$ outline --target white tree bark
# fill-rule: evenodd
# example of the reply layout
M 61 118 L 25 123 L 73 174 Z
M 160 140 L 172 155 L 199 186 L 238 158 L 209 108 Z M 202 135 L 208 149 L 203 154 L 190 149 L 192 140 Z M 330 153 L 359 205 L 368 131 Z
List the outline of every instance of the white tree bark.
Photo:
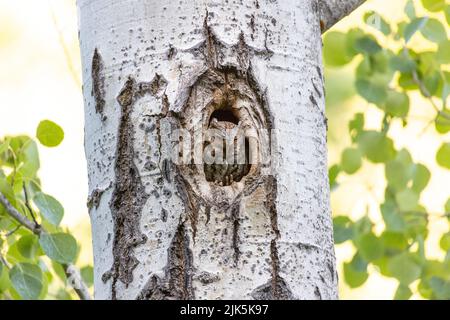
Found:
M 92 221 L 95 274 L 95 297 L 100 299 L 337 299 L 337 280 L 329 203 L 329 190 L 327 172 L 326 125 L 321 54 L 321 6 L 317 0 L 286 1 L 264 0 L 182 0 L 176 1 L 146 0 L 79 0 L 80 38 L 83 67 L 85 105 L 85 145 L 88 164 L 90 197 L 88 202 Z M 175 128 L 185 128 L 194 138 L 203 129 L 215 126 L 220 131 L 224 122 L 212 112 L 229 105 L 240 126 L 255 133 L 256 146 L 270 148 L 273 156 L 270 166 L 261 164 L 251 165 L 237 175 L 220 177 L 221 167 L 197 165 L 179 165 L 170 160 L 168 139 Z M 202 142 L 193 147 L 202 149 Z M 273 129 L 269 135 L 264 129 Z

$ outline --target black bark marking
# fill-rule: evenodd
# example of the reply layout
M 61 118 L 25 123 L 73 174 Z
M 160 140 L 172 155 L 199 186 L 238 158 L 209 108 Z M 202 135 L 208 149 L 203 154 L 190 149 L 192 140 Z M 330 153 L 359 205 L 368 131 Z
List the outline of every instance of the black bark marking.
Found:
M 240 219 L 239 215 L 240 211 L 240 202 L 238 199 L 233 205 L 231 208 L 231 216 L 233 225 L 232 242 L 233 249 L 234 253 L 234 260 L 236 267 L 239 260 L 240 255 L 241 253 L 239 247 L 239 231 L 240 223 L 239 219 Z
M 193 269 L 192 264 L 193 259 L 191 251 L 189 247 L 189 238 L 188 238 L 184 223 L 182 221 L 179 225 L 176 233 L 168 250 L 168 261 L 166 266 L 164 279 L 161 279 L 153 274 L 136 299 L 139 300 L 181 300 L 194 299 L 194 294 L 192 286 Z
M 204 271 L 203 271 L 194 278 L 204 285 L 207 285 L 215 282 L 220 281 L 220 277 L 218 275 Z
M 252 14 L 250 18 L 250 23 L 251 35 L 251 39 L 254 40 L 254 34 L 256 29 L 255 24 L 255 16 Z
M 198 216 L 200 208 L 200 200 L 195 194 L 192 189 L 191 185 L 180 175 L 182 174 L 177 174 L 175 178 L 176 187 L 178 194 L 183 201 L 185 208 L 186 215 L 190 222 L 192 230 L 193 236 L 194 242 L 195 240 L 197 230 Z
M 117 99 L 121 107 L 121 114 L 119 126 L 115 168 L 116 180 L 110 206 L 114 221 L 114 231 L 113 252 L 114 262 L 111 271 L 103 275 L 103 282 L 112 276 L 112 300 L 117 299 L 116 286 L 118 280 L 127 285 L 133 282 L 133 271 L 139 262 L 134 255 L 134 248 L 141 244 L 145 243 L 146 239 L 145 235 L 141 233 L 139 223 L 143 207 L 149 196 L 145 191 L 145 187 L 142 183 L 138 170 L 134 162 L 134 127 L 131 118 L 135 81 L 129 78 Z
M 170 292 L 174 295 L 176 299 L 192 299 L 194 296 L 192 285 L 192 260 L 193 262 L 192 254 L 189 248 L 189 241 L 184 224 L 185 223 L 180 224 L 172 242 L 169 252 L 168 263 L 169 286 Z
M 110 188 L 112 184 L 111 184 L 105 189 L 100 189 L 98 188 L 94 189 L 88 198 L 87 202 L 87 206 L 90 211 L 93 208 L 98 209 L 98 207 L 100 203 L 101 198 L 106 190 Z
M 311 96 L 309 97 L 311 102 L 314 106 L 318 107 L 318 104 L 316 100 L 313 95 L 309 95 Z
M 94 98 L 95 102 L 95 107 L 96 113 L 100 113 L 103 122 L 106 118 L 104 114 L 105 100 L 105 87 L 104 80 L 105 82 L 104 73 L 104 64 L 101 56 L 97 48 L 94 50 L 94 54 L 92 60 L 91 76 L 92 78 L 92 94 Z
M 313 80 L 312 79 L 312 83 L 315 91 L 319 97 L 320 98 L 322 97 L 322 93 L 321 92 L 318 88 Z
M 111 270 L 103 275 L 102 280 L 106 281 L 112 277 L 112 300 L 117 299 L 116 286 L 118 280 L 128 286 L 133 280 L 133 271 L 139 262 L 134 255 L 134 249 L 146 242 L 147 238 L 140 230 L 140 220 L 143 208 L 149 196 L 146 192 L 137 167 L 134 162 L 135 155 L 134 146 L 134 125 L 131 117 L 134 103 L 138 99 L 146 94 L 160 96 L 165 89 L 167 82 L 164 78 L 156 74 L 153 80 L 149 83 L 144 82 L 138 83 L 130 76 L 116 99 L 121 107 L 121 113 L 118 132 L 116 155 L 114 189 L 110 204 L 110 209 L 114 220 L 113 263 Z
M 266 283 L 258 287 L 252 292 L 251 296 L 256 300 L 293 300 L 294 298 L 292 293 L 284 279 L 279 275 L 279 263 L 278 254 L 276 246 L 276 241 L 275 239 L 271 241 L 270 249 L 270 253 L 272 262 L 272 278 Z
M 167 54 L 167 59 L 170 60 L 175 56 L 177 52 L 176 48 L 171 45 L 169 45 L 169 48 Z
M 322 297 L 319 287 L 315 286 L 314 294 L 315 296 L 318 300 L 322 300 Z
M 168 213 L 167 210 L 166 211 L 163 207 L 161 210 L 161 220 L 164 222 L 168 221 L 167 220 Z
M 205 208 L 205 212 L 206 220 L 205 224 L 208 224 L 210 220 L 211 211 L 211 207 L 210 205 L 206 205 Z
M 205 59 L 209 66 L 209 67 L 214 68 L 218 67 L 218 60 L 217 39 L 212 30 L 209 26 L 208 23 L 209 13 L 207 9 L 204 21 L 204 34 L 206 42 L 206 52 Z
M 272 176 L 268 176 L 266 180 L 266 194 L 267 198 L 265 202 L 265 205 L 269 213 L 271 224 L 272 230 L 277 238 L 279 238 L 280 234 L 278 226 L 278 216 L 276 207 L 277 187 L 277 183 L 276 178 Z

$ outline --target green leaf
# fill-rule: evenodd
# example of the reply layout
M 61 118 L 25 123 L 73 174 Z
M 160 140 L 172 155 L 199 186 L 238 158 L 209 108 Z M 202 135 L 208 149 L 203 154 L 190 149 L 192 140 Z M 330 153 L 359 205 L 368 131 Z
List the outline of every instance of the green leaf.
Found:
M 386 100 L 387 96 L 387 88 L 385 82 L 376 81 L 376 79 L 363 78 L 357 80 L 355 84 L 357 92 L 360 95 L 369 102 L 380 105 Z
M 412 72 L 416 68 L 416 64 L 414 60 L 404 57 L 406 56 L 400 55 L 396 55 L 391 58 L 390 63 L 390 67 L 394 70 L 406 73 Z
M 56 233 L 52 234 L 42 234 L 40 238 L 40 243 L 43 250 L 47 256 L 51 259 L 56 261 L 60 263 L 73 263 L 77 255 L 77 249 L 78 251 L 76 240 L 71 235 L 64 233 Z
M 450 198 L 449 198 L 446 203 L 444 207 L 446 213 L 450 213 Z
M 450 119 L 449 119 L 441 114 L 438 114 L 437 118 L 436 116 L 435 125 L 436 131 L 441 134 L 444 134 L 450 132 Z M 450 112 L 446 111 L 442 111 L 445 112 L 450 118 Z
M 373 225 L 370 219 L 367 215 L 365 215 L 354 223 L 354 227 L 353 228 L 356 239 L 357 238 L 367 233 L 371 232 Z
M 424 17 L 420 18 L 416 18 L 411 21 L 405 28 L 404 33 L 405 43 L 408 43 L 412 37 L 416 32 L 420 30 L 424 27 L 428 20 L 428 18 L 427 17 Z
M 351 62 L 353 57 L 348 53 L 347 49 L 346 34 L 340 32 L 332 31 L 326 34 L 324 38 L 324 43 L 323 52 L 325 63 L 330 66 L 338 67 L 343 66 Z
M 358 139 L 358 145 L 363 154 L 372 162 L 377 163 L 382 163 L 392 159 L 395 155 L 395 151 L 393 141 L 382 133 L 375 131 L 366 131 L 361 133 Z
M 39 245 L 37 236 L 33 235 L 25 235 L 20 238 L 17 243 L 17 248 L 20 254 L 24 257 L 28 259 L 34 259 L 38 253 L 39 249 Z
M 388 92 L 387 99 L 385 105 L 385 109 L 387 113 L 393 116 L 403 118 L 408 115 L 410 105 L 410 101 L 408 95 L 402 92 L 399 92 L 391 90 Z
M 450 72 L 443 71 L 442 73 L 443 79 L 442 95 L 441 95 L 443 102 L 444 105 L 446 105 L 446 101 L 447 99 L 450 95 Z M 447 112 L 449 111 L 447 110 L 446 110 Z M 447 120 L 449 120 L 448 118 Z
M 399 78 L 398 81 L 398 85 L 402 88 L 406 90 L 414 90 L 418 89 L 418 85 L 416 84 L 412 75 L 413 74 L 407 73 L 402 73 Z
M 351 239 L 353 236 L 353 223 L 348 217 L 344 216 L 338 216 L 334 218 L 333 217 L 334 233 L 334 239 L 336 244 L 339 244 Z
M 433 293 L 436 297 L 437 299 L 442 300 L 450 300 L 450 282 L 449 280 L 445 280 L 438 277 L 433 277 L 429 280 L 429 284 L 433 291 Z
M 365 36 L 358 38 L 355 42 L 355 49 L 357 52 L 369 54 L 374 54 L 382 50 L 381 46 L 380 46 L 374 38 L 369 36 Z
M 422 278 L 419 283 L 418 287 L 418 291 L 423 298 L 428 299 L 432 299 L 433 297 L 433 291 L 429 285 L 427 279 Z
M 352 57 L 356 56 L 360 52 L 356 50 L 355 46 L 355 42 L 360 38 L 364 36 L 366 34 L 359 28 L 353 28 L 349 30 L 348 30 L 346 34 L 346 52 L 348 52 L 348 55 Z
M 439 243 L 442 250 L 444 250 L 446 252 L 450 251 L 450 232 L 446 232 L 448 233 L 443 234 L 441 238 Z
M 0 261 L 0 293 L 5 291 L 9 288 L 11 284 L 7 268 L 3 267 L 3 265 Z
M 59 300 L 72 300 L 72 298 L 70 294 L 65 290 L 63 289 L 59 289 L 57 293 L 56 294 L 56 299 Z
M 426 23 L 421 30 L 420 30 L 422 34 L 427 40 L 437 43 L 448 40 L 447 39 L 447 35 L 446 31 L 444 27 L 438 20 L 429 18 Z
M 418 279 L 421 273 L 421 268 L 409 253 L 402 253 L 391 258 L 388 262 L 388 269 L 392 276 L 398 279 L 400 283 L 404 285 L 408 285 L 417 279 Z
M 363 131 L 364 127 L 365 120 L 364 119 L 364 115 L 361 113 L 357 113 L 353 116 L 355 117 L 349 122 L 349 132 L 353 142 L 354 142 L 359 134 Z
M 400 251 L 407 249 L 408 245 L 408 241 L 407 240 L 402 232 L 398 232 L 388 231 L 387 230 L 382 233 L 381 238 L 382 241 L 385 248 L 389 250 Z
M 390 201 L 386 201 L 386 202 L 380 205 L 380 210 L 382 214 L 384 221 L 386 225 L 386 229 L 389 230 L 399 232 L 403 232 L 406 228 L 406 224 L 403 217 L 398 210 L 398 209 L 394 202 Z
M 356 242 L 360 254 L 362 258 L 366 261 L 373 261 L 381 257 L 384 253 L 384 249 L 383 242 L 371 232 L 361 236 Z
M 436 160 L 439 165 L 447 169 L 450 169 L 450 143 L 443 143 L 437 152 L 436 156 Z
M 62 265 L 59 263 L 53 260 L 51 262 L 53 269 L 53 270 L 58 277 L 65 283 L 67 279 L 67 277 L 64 269 Z
M 10 142 L 10 138 L 5 138 L 4 140 L 0 142 L 0 156 L 8 150 Z
M 418 164 L 414 165 L 412 174 L 413 176 L 413 183 L 412 188 L 415 192 L 419 193 L 425 189 L 429 182 L 431 177 L 431 174 L 427 167 L 421 164 Z
M 94 280 L 94 276 L 93 267 L 91 266 L 86 266 L 82 268 L 81 268 L 80 272 L 83 280 L 89 287 L 93 285 Z
M 410 189 L 406 189 L 401 191 L 396 194 L 396 200 L 401 211 L 412 211 L 416 209 L 418 204 L 419 199 L 419 195 L 414 191 Z
M 426 9 L 431 12 L 436 12 L 440 11 L 444 9 L 446 4 L 446 0 L 421 0 L 422 4 L 424 7 Z
M 350 288 L 356 288 L 361 286 L 365 283 L 368 278 L 367 268 L 367 264 L 357 253 L 350 263 L 344 263 L 344 277 L 346 282 Z
M 328 175 L 329 177 L 330 189 L 332 189 L 337 186 L 337 182 L 336 180 L 340 172 L 340 168 L 338 165 L 334 165 L 330 168 L 329 169 Z
M 409 0 L 406 5 L 404 10 L 409 19 L 413 20 L 414 19 L 416 18 L 416 13 L 415 9 L 414 2 L 413 0 Z
M 361 157 L 362 156 L 360 150 L 355 148 L 348 148 L 343 151 L 341 159 L 341 166 L 342 170 L 348 174 L 352 174 L 359 170 L 361 166 L 362 162 Z
M 424 77 L 423 82 L 425 87 L 428 91 L 428 93 L 434 96 L 438 94 L 439 87 L 442 85 L 442 79 L 441 75 L 439 71 L 435 71 L 428 74 Z M 422 91 L 422 94 L 426 97 L 425 92 Z
M 404 165 L 404 164 L 397 160 L 393 160 L 386 163 L 385 170 L 385 175 L 389 186 L 398 191 L 405 189 L 409 180 L 409 172 L 408 167 Z
M 63 141 L 64 137 L 64 131 L 60 126 L 53 122 L 49 120 L 44 120 L 39 123 L 36 133 L 36 136 L 42 145 L 49 147 L 54 147 L 59 145 Z
M 64 215 L 64 209 L 62 205 L 53 197 L 49 195 L 45 194 L 41 192 L 39 192 L 34 196 L 33 201 L 39 209 L 42 216 L 49 222 L 53 225 L 58 226 L 60 223 Z
M 437 57 L 438 62 L 445 64 L 449 64 L 450 62 L 450 40 L 447 40 L 440 43 L 439 44 L 438 50 L 436 54 L 436 59 Z
M 26 263 L 18 263 L 10 270 L 9 275 L 12 284 L 14 288 L 20 295 L 23 299 L 32 300 L 38 299 L 40 295 L 43 288 L 43 275 L 41 269 L 37 266 L 32 264 Z
M 397 300 L 407 300 L 412 296 L 412 292 L 408 286 L 407 285 L 399 284 L 399 285 L 395 293 L 394 299 Z
M 24 143 L 18 156 L 19 160 L 23 163 L 19 167 L 17 171 L 19 173 L 24 177 L 29 178 L 34 178 L 37 172 L 40 167 L 40 163 L 37 145 L 33 140 L 29 139 Z
M 385 35 L 389 35 L 391 32 L 391 28 L 389 24 L 377 13 L 373 11 L 368 11 L 364 16 L 364 20 L 366 24 L 372 27 L 381 32 Z
M 448 24 L 450 25 L 450 5 L 447 5 L 445 9 L 445 16 Z

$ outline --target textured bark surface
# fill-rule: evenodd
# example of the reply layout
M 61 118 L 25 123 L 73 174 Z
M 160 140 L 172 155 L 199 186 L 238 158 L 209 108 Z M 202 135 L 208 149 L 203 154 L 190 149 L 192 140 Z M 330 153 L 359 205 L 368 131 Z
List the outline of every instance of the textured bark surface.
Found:
M 319 4 L 320 12 L 320 20 L 322 32 L 326 31 L 343 18 L 348 15 L 352 12 L 367 0 L 321 0 Z
M 317 0 L 288 1 L 260 0 L 225 1 L 91 0 L 79 0 L 80 38 L 83 66 L 86 123 L 85 144 L 88 163 L 90 197 L 89 202 L 93 233 L 96 299 L 337 299 L 337 281 L 329 204 L 326 143 L 326 124 L 321 55 L 321 5 Z M 183 163 L 178 160 L 206 152 L 214 142 L 194 143 L 208 129 L 224 132 L 244 130 L 247 134 L 243 145 L 272 153 L 271 162 L 252 162 L 253 153 L 246 154 L 243 163 L 218 165 L 194 162 Z M 178 139 L 178 146 L 191 146 L 189 154 L 179 151 L 177 160 L 170 156 L 174 131 L 181 128 L 189 133 L 190 139 Z

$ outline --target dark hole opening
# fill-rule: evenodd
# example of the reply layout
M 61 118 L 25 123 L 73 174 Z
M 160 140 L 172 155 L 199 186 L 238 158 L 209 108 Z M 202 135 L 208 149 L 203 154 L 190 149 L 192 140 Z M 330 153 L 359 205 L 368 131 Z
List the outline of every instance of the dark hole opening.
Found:
M 234 114 L 233 110 L 226 108 L 225 109 L 221 108 L 222 109 L 218 109 L 213 112 L 210 118 L 211 120 L 215 118 L 217 121 L 230 122 L 236 125 L 238 125 L 239 121 L 238 117 Z

